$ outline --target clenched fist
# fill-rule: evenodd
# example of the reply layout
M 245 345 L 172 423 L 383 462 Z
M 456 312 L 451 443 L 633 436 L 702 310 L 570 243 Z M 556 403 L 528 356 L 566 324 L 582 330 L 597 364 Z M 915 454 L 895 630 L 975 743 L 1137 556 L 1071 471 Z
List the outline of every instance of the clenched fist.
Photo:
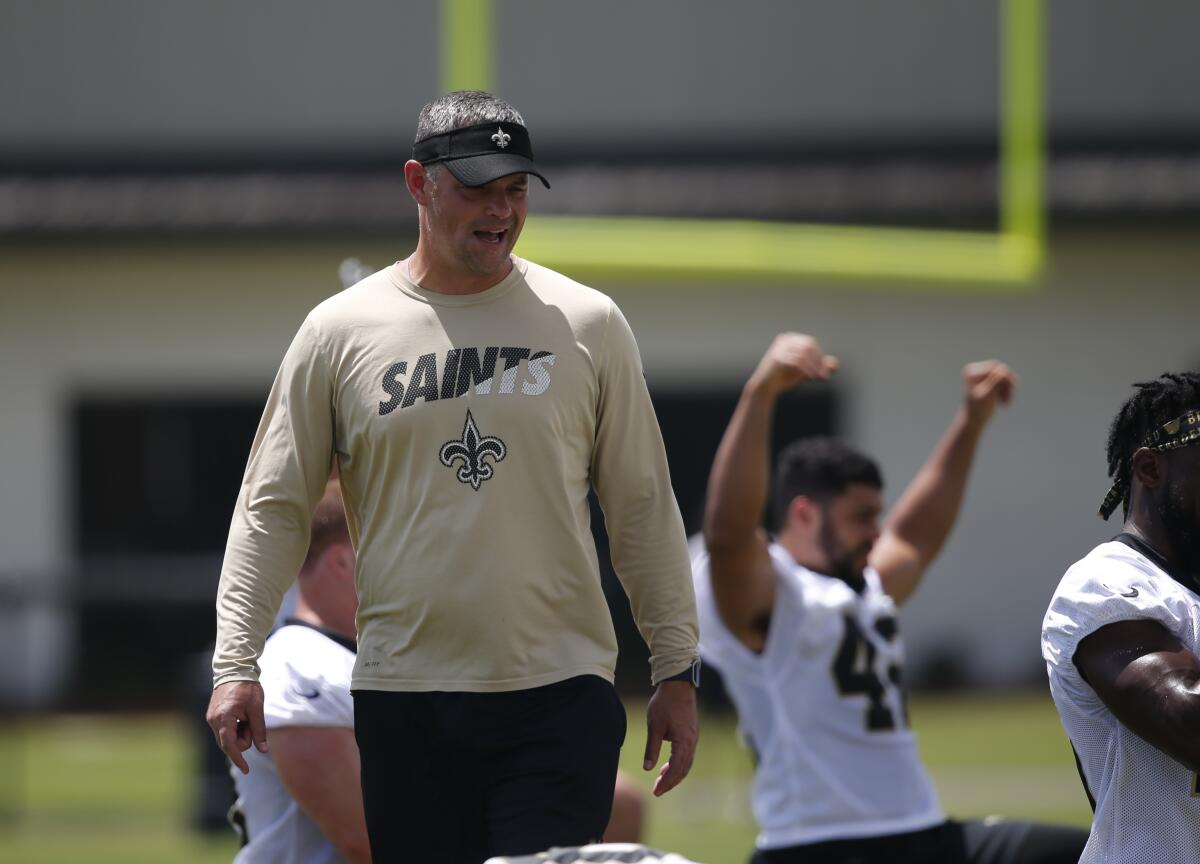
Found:
M 764 389 L 772 395 L 777 395 L 805 381 L 828 379 L 838 368 L 837 358 L 824 353 L 814 337 L 789 331 L 775 337 L 749 381 L 751 387 Z
M 985 423 L 989 420 L 998 404 L 1008 404 L 1011 400 L 1018 381 L 1016 374 L 1003 362 L 996 360 L 987 360 L 970 363 L 963 368 L 964 390 L 964 405 L 969 419 L 976 423 Z

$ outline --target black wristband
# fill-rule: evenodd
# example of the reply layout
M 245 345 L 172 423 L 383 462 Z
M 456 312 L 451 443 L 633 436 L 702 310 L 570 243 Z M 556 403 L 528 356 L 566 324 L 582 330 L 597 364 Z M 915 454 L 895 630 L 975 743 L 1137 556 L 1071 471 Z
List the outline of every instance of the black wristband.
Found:
M 696 660 L 686 669 L 676 674 L 663 679 L 660 683 L 668 681 L 690 681 L 694 687 L 699 687 L 700 683 L 700 678 L 701 660 Z

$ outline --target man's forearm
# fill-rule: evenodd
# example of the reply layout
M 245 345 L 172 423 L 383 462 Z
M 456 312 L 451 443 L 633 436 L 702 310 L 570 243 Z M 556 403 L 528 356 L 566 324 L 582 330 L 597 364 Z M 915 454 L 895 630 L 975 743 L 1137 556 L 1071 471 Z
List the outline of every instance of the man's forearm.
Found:
M 1200 660 L 1176 637 L 1155 620 L 1133 618 L 1107 624 L 1081 640 L 1072 659 L 1083 677 L 1118 720 L 1145 740 L 1193 771 L 1200 771 L 1200 741 L 1193 731 L 1200 726 Z
M 888 529 L 917 550 L 924 563 L 931 561 L 938 553 L 951 532 L 960 510 L 975 453 L 985 422 L 970 418 L 965 409 L 960 409 L 932 453 L 894 507 L 888 521 Z

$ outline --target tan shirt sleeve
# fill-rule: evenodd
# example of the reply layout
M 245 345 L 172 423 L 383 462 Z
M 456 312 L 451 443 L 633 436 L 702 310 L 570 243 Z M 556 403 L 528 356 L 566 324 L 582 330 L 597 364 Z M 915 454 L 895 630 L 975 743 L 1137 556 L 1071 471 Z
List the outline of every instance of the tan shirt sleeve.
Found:
M 217 594 L 217 639 L 213 662 L 214 686 L 226 680 L 258 680 L 259 667 L 257 662 L 283 596 L 296 577 L 308 549 L 310 517 L 323 492 L 329 475 L 333 445 L 333 392 L 331 371 L 312 321 L 306 319 L 289 348 L 277 374 L 253 444 L 234 512 Z
M 592 461 L 592 479 L 604 514 L 614 568 L 630 600 L 633 617 L 650 650 L 651 678 L 653 684 L 684 670 L 698 658 L 698 632 L 697 611 L 684 528 L 672 488 L 661 434 L 648 392 L 636 341 L 626 320 L 614 304 L 611 308 L 604 343 L 598 355 L 600 388 L 596 439 Z

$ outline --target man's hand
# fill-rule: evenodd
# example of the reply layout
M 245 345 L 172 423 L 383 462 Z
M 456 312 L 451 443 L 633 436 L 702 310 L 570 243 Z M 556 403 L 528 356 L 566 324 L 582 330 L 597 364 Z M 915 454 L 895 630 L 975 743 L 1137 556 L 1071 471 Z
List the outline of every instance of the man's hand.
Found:
M 643 769 L 650 772 L 658 763 L 663 740 L 672 742 L 669 760 L 661 768 L 653 786 L 653 795 L 660 796 L 677 786 L 688 774 L 692 765 L 699 736 L 695 690 L 691 681 L 664 681 L 658 685 L 647 707 L 648 734 Z
M 1009 404 L 1018 381 L 1017 377 L 1007 365 L 997 359 L 970 363 L 963 368 L 964 390 L 964 405 L 969 421 L 981 425 L 989 420 L 998 404 Z
M 789 332 L 775 337 L 749 381 L 750 388 L 762 389 L 770 395 L 775 396 L 803 382 L 813 380 L 826 380 L 839 367 L 836 357 L 824 354 L 816 340 L 812 336 Z
M 248 774 L 249 768 L 242 754 L 253 744 L 262 753 L 268 752 L 268 748 L 264 714 L 264 697 L 261 685 L 251 681 L 227 681 L 217 686 L 212 693 L 206 717 L 220 748 L 243 774 Z

